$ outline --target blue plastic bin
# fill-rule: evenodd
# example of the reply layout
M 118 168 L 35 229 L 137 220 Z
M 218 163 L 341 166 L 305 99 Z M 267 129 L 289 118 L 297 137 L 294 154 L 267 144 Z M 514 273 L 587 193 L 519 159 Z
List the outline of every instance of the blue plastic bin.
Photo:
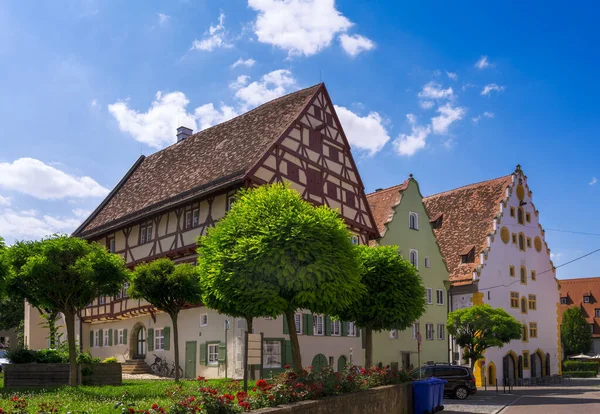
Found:
M 426 379 L 424 380 L 414 381 L 412 385 L 413 387 L 413 406 L 414 414 L 432 414 L 435 408 L 434 393 L 434 381 L 431 379 Z
M 434 411 L 439 411 L 443 410 L 443 404 L 444 388 L 447 381 L 437 378 L 431 378 L 435 382 L 433 388 L 435 389 L 434 396 Z

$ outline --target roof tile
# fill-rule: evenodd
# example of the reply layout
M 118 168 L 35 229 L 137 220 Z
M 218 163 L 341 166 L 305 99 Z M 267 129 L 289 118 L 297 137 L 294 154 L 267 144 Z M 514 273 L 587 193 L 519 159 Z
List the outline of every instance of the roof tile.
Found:
M 394 213 L 393 208 L 400 203 L 402 192 L 408 188 L 409 178 L 401 184 L 384 189 L 376 191 L 367 195 L 367 199 L 379 232 L 382 238 L 384 236 L 386 229 L 386 224 L 391 221 Z

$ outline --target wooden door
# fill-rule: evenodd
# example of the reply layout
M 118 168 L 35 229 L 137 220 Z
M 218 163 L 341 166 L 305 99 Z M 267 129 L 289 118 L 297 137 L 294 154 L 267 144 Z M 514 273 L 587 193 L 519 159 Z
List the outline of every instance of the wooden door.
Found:
M 192 378 L 192 379 L 196 378 L 196 357 L 197 341 L 187 341 L 185 348 L 185 367 L 184 374 L 185 378 Z
M 346 366 L 347 361 L 345 356 L 340 356 L 338 360 L 337 372 L 342 373 L 344 370 Z
M 313 371 L 315 372 L 319 372 L 329 366 L 326 356 L 322 354 L 318 354 L 313 358 L 312 363 Z

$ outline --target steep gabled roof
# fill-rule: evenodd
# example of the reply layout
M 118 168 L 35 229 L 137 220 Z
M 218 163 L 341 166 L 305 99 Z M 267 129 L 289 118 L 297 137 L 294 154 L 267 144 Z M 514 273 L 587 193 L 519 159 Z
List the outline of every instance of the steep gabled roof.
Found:
M 480 264 L 480 254 L 487 246 L 487 236 L 493 231 L 494 219 L 500 212 L 500 204 L 506 197 L 506 189 L 512 182 L 512 175 L 502 177 L 466 186 L 427 197 L 423 199 L 429 217 L 439 217 L 441 213 L 443 217 L 441 227 L 434 229 L 443 256 L 450 273 L 450 280 L 454 286 L 472 284 L 472 274 Z M 470 251 L 474 247 L 475 258 L 474 263 L 462 263 L 461 256 L 466 250 Z
M 384 189 L 378 190 L 367 195 L 367 200 L 372 212 L 374 220 L 381 237 L 385 236 L 386 228 L 386 224 L 392 221 L 394 211 L 394 207 L 400 203 L 403 191 L 407 190 L 410 180 L 409 178 L 401 184 Z
M 238 182 L 242 182 L 247 172 L 299 116 L 323 84 L 319 84 L 273 100 L 226 122 L 204 130 L 147 157 L 141 157 L 116 187 L 84 223 L 74 232 L 74 236 L 84 236 L 106 230 L 160 210 L 190 197 L 199 195 Z

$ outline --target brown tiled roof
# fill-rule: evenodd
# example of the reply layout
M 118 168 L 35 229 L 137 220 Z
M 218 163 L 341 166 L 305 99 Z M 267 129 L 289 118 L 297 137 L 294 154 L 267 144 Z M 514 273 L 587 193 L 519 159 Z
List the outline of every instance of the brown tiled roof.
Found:
M 434 230 L 445 261 L 450 273 L 450 280 L 455 286 L 471 284 L 473 271 L 480 265 L 480 254 L 487 245 L 486 237 L 493 231 L 493 220 L 499 213 L 499 204 L 506 196 L 506 189 L 512 182 L 512 175 L 502 177 L 466 186 L 427 197 L 423 200 L 429 216 L 435 217 L 443 213 L 443 221 L 441 227 Z M 475 246 L 475 263 L 461 263 L 461 254 Z
M 377 227 L 382 238 L 384 236 L 386 229 L 386 224 L 390 222 L 394 213 L 393 208 L 400 203 L 402 192 L 407 189 L 410 180 L 408 179 L 401 184 L 384 189 L 376 191 L 367 195 L 367 199 Z
M 73 234 L 80 236 L 107 229 L 181 201 L 182 197 L 197 195 L 242 180 L 245 174 L 266 152 L 270 147 L 298 117 L 322 85 L 322 83 L 273 100 L 226 122 L 201 131 L 181 141 L 138 161 L 130 171 L 92 215 Z
M 600 326 L 596 320 L 595 315 L 595 309 L 600 308 L 600 277 L 591 277 L 589 278 L 563 279 L 559 280 L 561 297 L 567 298 L 567 304 L 560 306 L 561 313 L 567 309 L 574 306 L 579 306 L 582 310 L 589 324 L 594 324 L 594 328 L 593 337 L 600 338 Z M 590 303 L 585 303 L 583 298 L 586 294 L 591 296 Z

